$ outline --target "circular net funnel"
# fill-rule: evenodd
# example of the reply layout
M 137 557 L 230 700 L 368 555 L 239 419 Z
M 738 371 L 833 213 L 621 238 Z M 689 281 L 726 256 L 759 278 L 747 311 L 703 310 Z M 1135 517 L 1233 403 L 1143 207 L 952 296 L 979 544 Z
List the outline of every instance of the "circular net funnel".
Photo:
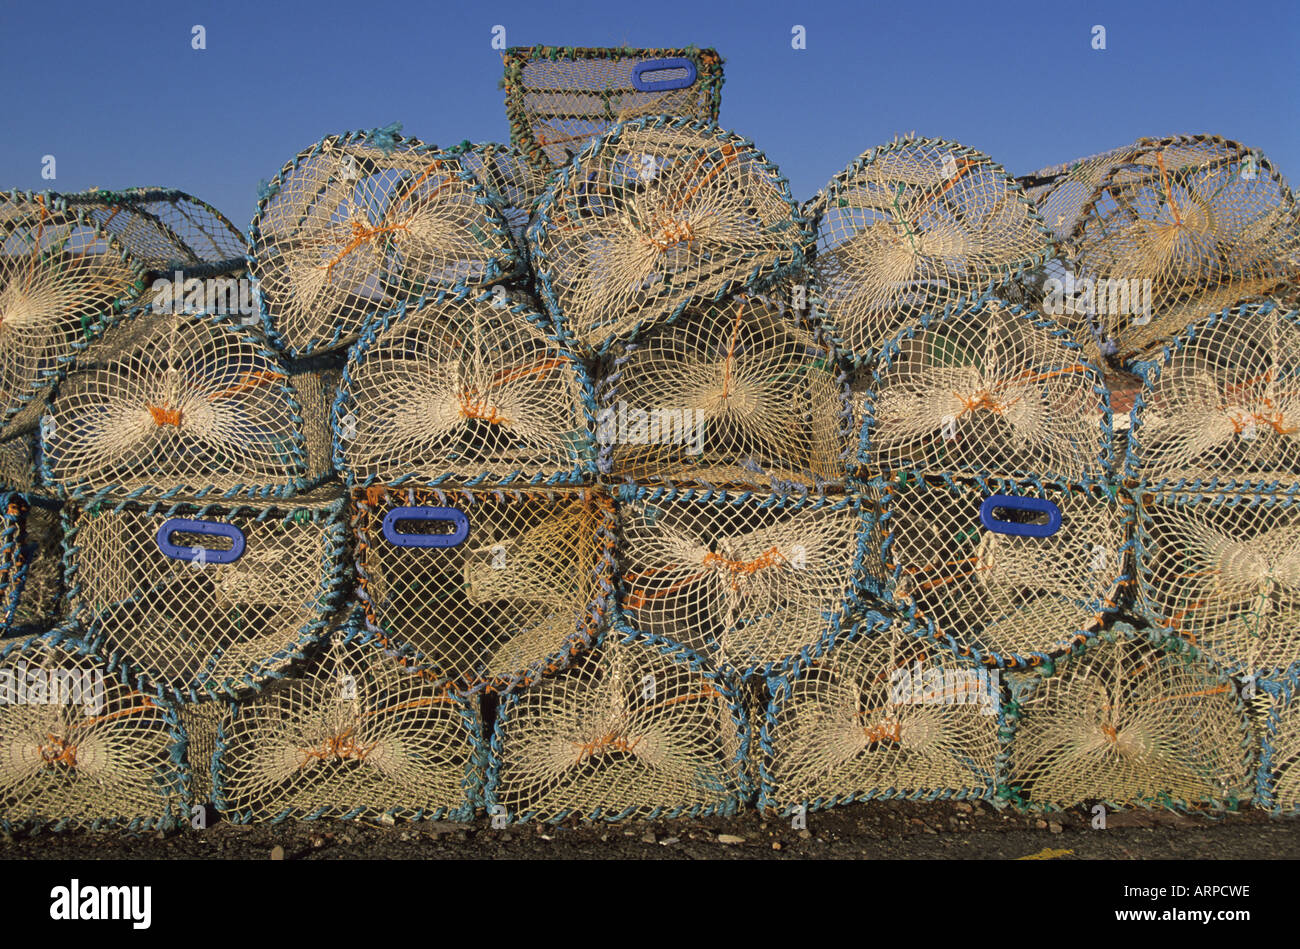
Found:
M 848 395 L 832 349 L 813 332 L 796 322 L 778 288 L 773 295 L 739 294 L 716 303 L 692 305 L 675 321 L 634 336 L 614 357 L 601 385 L 596 432 L 602 455 L 602 469 L 615 478 L 644 483 L 656 482 L 731 485 L 797 484 L 809 487 L 844 483 L 845 460 L 851 449 Z
M 533 210 L 547 187 L 550 172 L 543 171 L 528 162 L 521 151 L 512 146 L 494 143 L 462 144 L 445 150 L 448 155 L 455 156 L 461 164 L 482 186 L 490 199 L 500 208 L 521 253 L 526 253 L 524 234 Z
M 1103 374 L 1061 329 L 1038 313 L 986 299 L 926 317 L 906 328 L 885 347 L 864 404 L 859 462 L 870 475 L 888 478 L 899 472 L 967 477 L 995 477 L 1087 482 L 1107 478 L 1113 467 L 1112 414 Z
M 35 426 L 62 359 L 101 321 L 136 298 L 144 288 L 143 266 L 118 240 L 104 231 L 84 209 L 73 209 L 61 204 L 56 196 L 15 194 L 0 194 L 0 433 L 6 437 Z
M 76 627 L 62 627 L 46 635 L 11 641 L 0 652 L 0 809 L 0 830 L 49 826 L 61 830 L 121 826 L 133 831 L 171 827 L 184 813 L 178 749 L 181 737 L 175 713 L 167 705 L 131 689 L 107 673 L 76 635 Z
M 155 188 L 134 188 L 121 191 L 94 190 L 58 196 L 71 208 L 83 209 L 87 217 L 112 236 L 149 270 L 165 273 L 178 269 L 192 274 L 206 265 L 214 269 L 243 270 L 246 263 L 247 239 L 224 215 L 199 199 L 175 189 Z
M 30 631 L 50 629 L 61 618 L 63 591 L 62 529 L 59 509 L 54 503 L 16 493 L 0 494 L 0 635 L 7 636 Z
M 1136 548 L 1139 606 L 1151 622 L 1196 643 L 1201 652 L 1230 671 L 1251 674 L 1276 672 L 1300 661 L 1300 644 L 1295 633 L 1300 627 L 1300 503 L 1294 495 L 1216 495 L 1162 493 L 1141 495 Z
M 1195 319 L 1272 291 L 1295 277 L 1300 259 L 1300 216 L 1291 189 L 1262 153 L 1217 136 L 1196 135 L 1141 139 L 1133 145 L 1089 164 L 1088 173 L 1067 180 L 1062 187 L 1091 189 L 1086 201 L 1062 200 L 1060 210 L 1048 211 L 1073 224 L 1065 238 L 1066 258 L 1076 282 L 1090 280 L 1093 299 L 1086 309 L 1079 335 L 1096 334 L 1106 351 L 1126 361 L 1155 351 Z
M 813 269 L 825 307 L 825 318 L 849 360 L 865 363 L 909 322 L 999 286 L 1044 262 L 1050 251 L 1051 237 L 1024 190 L 999 165 L 978 151 L 942 140 L 905 138 L 868 151 L 832 180 L 804 209 L 818 229 Z
M 1007 717 L 1013 725 L 1008 748 L 1006 796 L 1025 806 L 1046 809 L 1065 808 L 1094 800 L 1120 806 L 1161 804 L 1170 807 L 1234 808 L 1250 799 L 1253 750 L 1246 715 L 1233 683 L 1202 659 L 1193 648 L 1174 638 L 1157 645 L 1123 627 L 1118 627 L 1067 659 L 1062 659 L 1053 675 L 1012 674 L 1009 679 L 1013 703 Z
M 513 278 L 522 265 L 501 210 L 456 157 L 400 136 L 380 141 L 376 133 L 350 133 L 326 138 L 287 163 L 260 203 L 251 228 L 251 273 L 259 280 L 264 317 L 274 341 L 294 357 L 343 348 L 355 340 L 369 314 L 390 311 L 401 302 L 432 291 Z
M 741 772 L 743 719 L 736 695 L 716 673 L 707 671 L 699 656 L 623 627 L 614 627 L 595 648 L 566 671 L 504 697 L 498 712 L 490 750 L 487 801 L 490 813 L 507 815 L 517 820 L 560 820 L 573 814 L 592 820 L 649 819 L 736 813 L 746 788 Z
M 471 298 L 427 299 L 370 324 L 350 355 L 334 417 L 339 469 L 355 484 L 424 482 L 433 486 L 448 480 L 463 484 L 579 483 L 595 474 L 591 427 L 595 412 L 591 380 L 584 366 L 529 305 L 492 292 Z
M 807 228 L 780 173 L 752 143 L 726 131 L 686 120 L 661 117 L 620 124 L 586 148 L 573 164 L 553 178 L 536 211 L 527 235 L 539 286 L 550 314 L 590 350 L 599 350 L 642 325 L 673 319 L 692 301 L 717 300 L 756 281 L 764 281 L 802 264 Z
M 413 651 L 415 661 L 463 692 L 511 689 L 564 666 L 591 643 L 607 611 L 613 583 L 614 507 L 607 495 L 590 489 L 441 491 L 422 488 L 397 489 L 369 488 L 355 493 L 353 525 L 357 535 L 359 594 L 369 624 L 393 647 Z
M 1149 366 L 1135 406 L 1127 462 L 1127 476 L 1153 487 L 1207 484 L 1207 488 L 1255 488 L 1284 490 L 1300 483 L 1300 310 L 1287 312 L 1269 304 L 1236 306 L 1191 325 Z
M 621 538 L 620 553 L 621 606 L 629 621 L 638 628 L 696 651 L 720 668 L 730 665 L 745 675 L 778 673 L 807 651 L 821 647 L 858 600 L 859 535 L 869 521 L 869 501 L 857 493 L 811 496 L 757 496 L 750 492 L 644 489 L 629 486 L 619 489 Z
M 96 503 L 87 508 L 70 510 L 67 520 L 68 584 L 72 615 L 84 623 L 111 667 L 137 686 L 183 702 L 242 695 L 277 677 L 320 636 L 331 614 L 341 606 L 349 581 L 344 498 L 328 487 L 292 500 L 231 505 L 163 502 Z
M 293 375 L 259 335 L 229 317 L 181 313 L 158 314 L 144 309 L 104 329 L 71 363 L 42 421 L 43 471 L 47 483 L 72 497 L 182 493 L 186 496 L 293 493 L 321 480 L 331 469 L 328 404 L 335 387 L 326 388 L 319 372 Z
M 712 49 L 581 48 L 536 46 L 509 48 L 505 55 L 506 112 L 511 124 L 511 140 L 534 166 L 545 174 L 566 163 L 593 138 L 605 132 L 612 123 L 643 116 L 674 115 L 707 122 L 717 122 L 724 66 L 721 57 Z
M 1300 815 L 1300 701 L 1296 700 L 1297 670 L 1291 669 L 1283 678 L 1259 684 L 1259 695 L 1264 698 L 1267 708 L 1262 741 L 1262 752 L 1259 773 L 1260 782 L 1258 804 L 1278 815 Z
M 454 698 L 424 674 L 414 672 L 351 626 L 331 634 L 309 666 L 265 692 L 235 706 L 218 730 L 214 771 L 216 808 L 236 823 L 293 819 L 360 819 L 376 821 L 435 819 L 472 820 L 484 779 L 478 707 Z
M 950 650 L 914 638 L 899 619 L 867 613 L 823 655 L 774 687 L 763 725 L 761 808 L 787 815 L 800 808 L 811 810 L 872 798 L 991 798 L 996 785 L 1001 704 L 999 673 L 955 656 Z
M 933 483 L 913 480 L 890 484 L 883 495 L 880 517 L 867 546 L 880 552 L 879 560 L 866 556 L 867 571 L 882 570 L 878 585 L 894 605 L 915 610 L 919 621 L 932 626 L 931 634 L 964 654 L 997 666 L 1036 665 L 1092 634 L 1106 614 L 1115 612 L 1125 575 L 1127 541 L 1122 511 L 1107 488 L 972 482 Z

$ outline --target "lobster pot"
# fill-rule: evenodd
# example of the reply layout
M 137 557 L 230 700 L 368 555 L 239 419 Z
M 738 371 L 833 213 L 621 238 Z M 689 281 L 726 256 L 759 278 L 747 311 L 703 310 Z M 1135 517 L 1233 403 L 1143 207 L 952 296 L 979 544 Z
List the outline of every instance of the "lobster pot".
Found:
M 212 802 L 214 795 L 212 761 L 215 753 L 217 732 L 223 720 L 230 715 L 230 703 L 216 700 L 205 700 L 181 705 L 177 708 L 178 719 L 186 739 L 184 758 L 186 787 L 191 805 L 197 806 Z
M 589 351 L 600 352 L 640 327 L 675 318 L 693 301 L 715 301 L 751 285 L 767 283 L 802 266 L 808 227 L 792 198 L 786 181 L 755 145 L 733 133 L 687 119 L 659 117 L 620 124 L 589 145 L 572 165 L 553 177 L 526 233 L 538 287 L 550 315 Z
M 463 164 L 461 158 L 382 129 L 327 137 L 289 161 L 263 195 L 251 226 L 251 273 L 259 282 L 263 317 L 273 341 L 293 358 L 345 348 L 356 339 L 369 315 L 393 310 L 400 302 L 438 290 L 511 279 L 520 274 L 525 260 L 514 247 L 502 209 Z
M 1006 482 L 898 480 L 884 491 L 879 522 L 864 538 L 864 562 L 882 596 L 897 609 L 915 609 L 919 622 L 936 638 L 963 654 L 996 666 L 1036 665 L 1092 634 L 1106 615 L 1116 611 L 1122 588 L 1127 584 L 1128 533 L 1123 510 L 1107 488 Z
M 621 608 L 631 625 L 698 652 L 719 668 L 730 668 L 746 676 L 781 672 L 802 654 L 822 647 L 865 592 L 859 538 L 871 525 L 874 514 L 872 497 L 853 491 L 840 495 L 773 495 L 694 489 L 655 489 L 626 486 L 619 489 L 621 540 L 619 554 Z
M 1257 801 L 1260 806 L 1280 815 L 1300 815 L 1300 703 L 1296 696 L 1300 670 L 1294 667 L 1278 678 L 1260 683 L 1257 695 L 1263 698 L 1267 710 L 1264 720 Z
M 611 498 L 593 489 L 458 491 L 371 488 L 353 495 L 360 596 L 368 622 L 391 648 L 413 652 L 412 661 L 447 681 L 458 692 L 511 689 L 561 667 L 592 641 L 606 613 L 613 586 L 614 513 Z
M 1078 337 L 1099 337 L 1103 351 L 1124 359 L 1147 358 L 1194 320 L 1245 300 L 1271 293 L 1283 285 L 1300 249 L 1300 218 L 1291 189 L 1261 152 L 1214 135 L 1181 136 L 1146 138 L 1089 162 L 1059 178 L 1060 199 L 1053 190 L 1040 200 L 1040 208 L 1059 233 L 1078 295 L 1089 281 L 1094 295 L 1090 305 L 1072 307 Z
M 1220 665 L 1235 673 L 1271 675 L 1300 661 L 1300 513 L 1300 498 L 1296 489 L 1284 494 L 1194 493 L 1184 492 L 1141 493 L 1137 503 L 1136 566 L 1139 611 L 1154 625 L 1185 638 Z
M 75 626 L 62 626 L 46 634 L 8 641 L 0 652 L 0 826 L 7 834 L 16 828 L 93 829 L 116 826 L 134 831 L 169 827 L 188 815 L 183 805 L 182 780 L 178 765 L 181 736 L 175 712 L 165 703 L 136 691 L 106 672 L 98 658 L 88 650 Z
M 181 270 L 193 275 L 207 269 L 237 271 L 244 269 L 247 250 L 247 239 L 225 216 L 202 200 L 175 189 L 153 188 L 132 188 L 119 191 L 93 189 L 85 192 L 65 194 L 58 196 L 67 207 L 84 211 L 85 216 L 114 238 L 149 270 L 170 275 L 170 271 Z
M 914 636 L 901 619 L 868 612 L 838 639 L 825 655 L 810 661 L 789 678 L 775 680 L 761 735 L 762 782 L 759 807 L 784 815 L 872 798 L 949 799 L 991 799 L 996 786 L 1002 701 L 999 674 Z
M 1014 802 L 1034 809 L 1059 809 L 1097 800 L 1116 806 L 1146 806 L 1234 808 L 1252 797 L 1254 749 L 1245 711 L 1233 682 L 1213 667 L 1193 647 L 1176 638 L 1147 637 L 1120 623 L 1058 663 L 1054 667 L 1007 675 L 1010 695 L 1006 785 L 999 793 Z
M 334 371 L 292 372 L 257 333 L 230 316 L 176 312 L 160 314 L 142 310 L 104 330 L 73 360 L 42 421 L 44 481 L 68 497 L 82 499 L 112 495 L 214 497 L 290 495 L 321 481 L 331 472 L 329 408 L 340 375 Z
M 7 438 L 34 428 L 62 363 L 85 333 L 114 311 L 130 304 L 144 290 L 143 264 L 81 209 L 70 208 L 55 196 L 12 193 L 0 194 L 0 437 Z
M 594 479 L 595 463 L 592 435 L 594 408 L 592 382 L 584 365 L 527 302 L 488 292 L 425 299 L 371 322 L 350 354 L 334 416 L 338 466 L 353 484 L 535 484 L 577 483 Z
M 63 608 L 62 526 L 59 506 L 52 502 L 16 493 L 0 494 L 0 617 L 0 637 L 22 631 L 49 630 L 60 619 Z
M 603 470 L 618 479 L 645 483 L 741 485 L 842 485 L 851 444 L 849 395 L 831 347 L 814 332 L 796 322 L 780 292 L 770 296 L 742 293 L 715 303 L 691 305 L 678 319 L 634 336 L 611 362 L 600 388 L 597 430 Z
M 734 814 L 748 793 L 742 770 L 745 722 L 736 694 L 697 654 L 619 625 L 604 634 L 598 646 L 566 671 L 502 698 L 491 741 L 486 799 L 489 814 L 516 820 L 559 821 L 572 815 L 591 820 L 650 819 Z
M 234 823 L 326 818 L 380 821 L 433 819 L 472 820 L 483 789 L 484 756 L 481 718 L 477 703 L 455 698 L 426 674 L 410 669 L 372 639 L 354 622 L 329 634 L 315 659 L 298 674 L 279 682 L 261 694 L 235 704 L 218 728 L 213 766 L 216 808 Z
M 1051 250 L 1051 235 L 1023 189 L 1002 167 L 981 152 L 944 140 L 905 138 L 869 150 L 838 174 L 804 209 L 816 227 L 813 273 L 826 307 L 825 317 L 848 360 L 857 363 L 871 362 L 885 344 L 922 314 L 940 312 L 959 301 L 1005 285 L 1044 262 Z
M 519 251 L 527 254 L 524 233 L 533 210 L 546 188 L 549 177 L 549 170 L 540 169 L 529 162 L 523 152 L 514 146 L 495 143 L 463 144 L 446 149 L 448 155 L 454 155 L 466 170 L 481 184 L 488 196 L 501 210 Z
M 586 48 L 535 46 L 509 48 L 505 55 L 506 112 L 510 122 L 512 142 L 540 173 L 547 174 L 568 162 L 589 140 L 605 132 L 612 123 L 639 117 L 666 115 L 683 116 L 705 123 L 717 123 L 723 78 L 723 61 L 714 49 L 676 49 Z
M 1153 362 L 1142 367 L 1143 384 L 1135 401 L 1128 447 L 1126 476 L 1149 487 L 1268 490 L 1287 490 L 1300 483 L 1300 389 L 1300 311 L 1282 309 L 1267 303 L 1232 307 L 1188 326 Z
M 285 667 L 318 640 L 332 613 L 341 607 L 349 585 L 345 499 L 337 489 L 324 488 L 293 500 L 229 505 L 171 501 L 99 503 L 65 512 L 68 589 L 73 615 L 85 623 L 114 670 L 145 689 L 186 701 L 243 694 L 282 674 Z
M 885 346 L 864 401 L 859 464 L 869 475 L 887 478 L 905 472 L 939 476 L 1023 478 L 1082 482 L 1107 478 L 1113 467 L 1113 423 L 1107 388 L 1101 372 L 1061 329 L 1038 313 L 987 298 L 920 318 Z

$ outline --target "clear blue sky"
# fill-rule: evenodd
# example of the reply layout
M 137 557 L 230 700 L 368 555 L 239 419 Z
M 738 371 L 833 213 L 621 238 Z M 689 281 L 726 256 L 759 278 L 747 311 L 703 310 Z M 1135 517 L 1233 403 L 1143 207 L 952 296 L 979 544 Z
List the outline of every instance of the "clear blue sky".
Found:
M 727 59 L 720 122 L 755 140 L 788 176 L 797 197 L 805 199 L 863 150 L 906 131 L 958 140 L 988 153 L 1017 174 L 1112 147 L 1142 135 L 1201 132 L 1221 134 L 1264 149 L 1294 185 L 1300 184 L 1300 4 L 1297 0 L 1041 3 L 808 0 L 724 4 L 692 0 L 616 0 L 558 3 L 516 0 L 415 3 L 374 0 L 171 2 L 72 4 L 6 1 L 0 13 L 0 189 L 173 186 L 207 199 L 246 230 L 255 206 L 257 185 L 300 149 L 329 133 L 402 121 L 405 133 L 440 144 L 507 139 L 499 53 L 490 47 L 492 26 L 505 25 L 509 44 L 713 46 Z M 41 181 L 41 159 L 56 156 L 57 181 Z M 191 49 L 191 27 L 205 26 L 207 50 Z M 791 49 L 791 27 L 806 27 L 807 49 Z M 1107 50 L 1091 49 L 1091 29 L 1105 26 Z

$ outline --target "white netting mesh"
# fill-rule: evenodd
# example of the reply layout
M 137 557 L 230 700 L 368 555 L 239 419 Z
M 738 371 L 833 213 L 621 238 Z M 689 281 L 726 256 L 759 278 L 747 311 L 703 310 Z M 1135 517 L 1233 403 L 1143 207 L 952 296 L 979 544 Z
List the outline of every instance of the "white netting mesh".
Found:
M 1096 159 L 1062 182 L 1063 197 L 1044 199 L 1045 216 L 1061 219 L 1059 231 L 1072 224 L 1065 239 L 1068 263 L 1078 277 L 1096 280 L 1103 292 L 1090 319 L 1096 332 L 1125 359 L 1148 353 L 1197 318 L 1244 300 L 1268 293 L 1296 274 L 1300 261 L 1300 215 L 1290 188 L 1262 154 L 1214 135 L 1142 139 L 1129 148 Z M 1136 287 L 1150 306 L 1102 307 L 1099 301 L 1120 281 Z M 1080 336 L 1089 335 L 1089 327 L 1079 326 Z
M 691 306 L 676 320 L 635 338 L 616 356 L 601 388 L 597 432 L 608 472 L 616 479 L 720 484 L 842 483 L 845 459 L 851 448 L 845 390 L 832 349 L 799 324 L 781 297 L 740 294 L 717 303 Z
M 1011 793 L 1034 807 L 1067 807 L 1096 799 L 1123 805 L 1145 804 L 1233 806 L 1251 797 L 1250 753 L 1247 721 L 1233 685 L 1187 648 L 1166 650 L 1131 634 L 1115 633 L 1112 641 L 1098 639 L 1080 656 L 1072 657 L 1049 677 L 1011 675 L 1015 728 L 1009 744 L 1008 777 Z
M 621 604 L 631 624 L 747 673 L 781 666 L 829 636 L 856 597 L 854 570 L 864 499 L 855 494 L 814 498 L 745 496 L 686 491 L 666 492 L 625 488 L 620 491 L 620 551 Z
M 549 175 L 528 162 L 522 152 L 512 146 L 494 143 L 461 144 L 448 149 L 447 154 L 456 156 L 462 166 L 472 174 L 499 206 L 520 250 L 525 250 L 523 235 L 533 210 L 546 188 Z
M 219 732 L 215 775 L 217 808 L 239 822 L 292 818 L 403 819 L 471 818 L 483 784 L 483 758 L 478 709 L 453 697 L 423 674 L 412 671 L 375 644 L 334 632 L 319 655 L 302 673 L 238 704 Z
M 801 263 L 806 224 L 792 202 L 786 182 L 752 143 L 721 129 L 661 118 L 621 125 L 585 149 L 575 165 L 553 179 L 527 232 L 534 265 L 548 308 L 586 346 L 597 350 L 614 337 L 673 316 L 690 301 L 716 299 L 758 276 Z
M 119 824 L 149 827 L 168 824 L 180 813 L 181 780 L 172 754 L 177 741 L 175 715 L 156 700 L 124 686 L 73 644 L 59 642 L 58 631 L 49 637 L 20 641 L 0 653 L 0 798 L 0 826 L 43 824 L 74 828 Z
M 256 334 L 225 317 L 142 311 L 108 328 L 79 355 L 57 390 L 42 425 L 46 481 L 77 496 L 108 489 L 115 493 L 180 491 L 188 495 L 256 492 L 288 493 L 322 478 L 331 468 L 328 404 L 337 374 L 324 381 L 316 374 L 290 375 L 287 368 Z
M 354 482 L 442 481 L 580 481 L 594 469 L 591 428 L 592 405 L 589 378 L 583 365 L 558 342 L 528 305 L 486 294 L 475 299 L 425 300 L 416 308 L 370 325 L 350 356 L 343 393 L 335 417 L 341 467 Z
M 54 505 L 17 494 L 0 495 L 0 571 L 0 635 L 32 628 L 50 629 L 60 617 L 62 610 L 63 580 L 62 529 L 59 509 Z
M 512 688 L 563 665 L 594 638 L 606 609 L 613 582 L 614 511 L 612 501 L 601 492 L 588 489 L 466 491 L 448 494 L 437 490 L 369 488 L 354 497 L 354 525 L 358 540 L 357 564 L 367 619 L 394 646 L 413 649 L 420 663 L 461 690 Z M 458 520 L 466 526 L 463 536 L 451 546 L 419 546 L 441 534 L 451 534 Z
M 1196 497 L 1181 495 L 1143 494 L 1140 503 L 1140 529 L 1136 560 L 1140 605 L 1151 621 L 1195 642 L 1201 651 L 1226 667 L 1251 673 L 1285 668 L 1300 659 L 1300 502 L 1281 496 L 1238 496 Z
M 1300 814 L 1300 702 L 1296 699 L 1293 682 L 1285 695 L 1272 696 L 1268 730 L 1265 738 L 1266 768 L 1260 779 L 1267 782 L 1266 789 L 1274 811 L 1284 814 Z
M 903 472 L 1079 481 L 1107 477 L 1112 465 L 1112 421 L 1105 382 L 1098 368 L 1084 359 L 1083 352 L 1055 324 L 1038 314 L 990 299 L 963 306 L 913 325 L 887 346 L 866 399 L 860 461 L 873 475 Z
M 488 802 L 518 819 L 555 820 L 572 813 L 591 818 L 659 817 L 734 812 L 741 796 L 739 711 L 734 697 L 721 682 L 678 655 L 665 654 L 658 643 L 639 637 L 627 643 L 618 627 L 593 651 L 566 671 L 504 698 L 492 742 Z
M 81 212 L 54 207 L 47 197 L 0 193 L 0 427 L 5 435 L 34 426 L 57 363 L 116 307 L 135 298 L 143 288 L 141 265 Z
M 247 251 L 247 239 L 225 216 L 197 198 L 174 189 L 134 188 L 123 191 L 94 190 L 58 196 L 71 207 L 81 209 L 107 233 L 112 235 L 149 269 L 166 272 L 176 268 L 183 269 L 198 264 L 242 261 Z
M 409 139 L 378 142 L 361 133 L 328 137 L 287 163 L 252 223 L 252 274 L 260 281 L 264 310 L 273 333 L 287 351 L 295 356 L 344 347 L 356 339 L 369 313 L 388 311 L 401 302 L 431 290 L 512 277 L 520 264 L 501 210 L 456 158 Z
M 1300 484 L 1300 311 L 1285 312 L 1271 306 L 1247 305 L 1228 309 L 1194 325 L 1155 364 L 1141 393 L 1142 405 L 1136 410 L 1128 460 L 1130 475 L 1149 484 L 1206 481 Z
M 768 709 L 764 738 L 764 800 L 767 807 L 785 811 L 798 806 L 818 807 L 860 798 L 907 796 L 989 797 L 996 783 L 1001 700 L 998 671 L 984 669 L 938 645 L 917 640 L 902 628 L 873 624 L 853 637 L 841 640 L 823 657 L 777 688 Z
M 69 595 L 74 615 L 91 627 L 105 656 L 122 665 L 131 679 L 184 700 L 241 693 L 277 675 L 319 635 L 331 613 L 340 606 L 349 579 L 344 498 L 328 487 L 286 502 L 252 502 L 238 506 L 123 502 L 115 506 L 105 503 L 69 512 Z
M 538 46 L 511 48 L 505 54 L 506 111 L 511 123 L 511 139 L 533 164 L 544 171 L 565 163 L 591 139 L 603 133 L 612 123 L 640 116 L 676 115 L 717 122 L 723 71 L 721 57 L 712 49 L 567 48 Z
M 216 747 L 216 740 L 220 724 L 229 714 L 229 704 L 221 701 L 202 701 L 178 706 L 178 719 L 188 741 L 185 755 L 187 784 L 192 804 L 200 804 L 211 801 L 214 793 L 212 760 Z
M 883 562 L 883 583 L 895 603 L 916 608 L 918 620 L 933 623 L 935 635 L 987 661 L 1008 664 L 1034 663 L 1069 646 L 1115 609 L 1124 573 L 1126 536 L 1120 506 L 1105 489 L 1018 486 L 985 487 L 972 483 L 933 484 L 915 481 L 891 484 L 883 496 L 881 524 L 873 530 L 871 547 L 879 542 L 880 561 L 867 554 L 866 569 L 872 572 Z M 1039 537 L 1007 532 L 1033 527 L 1049 529 L 1053 508 L 1059 513 L 1060 525 L 1051 535 Z
M 868 359 L 908 322 L 1002 283 L 1046 259 L 1051 238 L 1030 199 L 1004 169 L 976 150 L 935 139 L 902 139 L 867 152 L 837 176 L 807 207 L 807 214 L 818 223 L 817 253 L 813 267 L 828 318 L 850 359 Z

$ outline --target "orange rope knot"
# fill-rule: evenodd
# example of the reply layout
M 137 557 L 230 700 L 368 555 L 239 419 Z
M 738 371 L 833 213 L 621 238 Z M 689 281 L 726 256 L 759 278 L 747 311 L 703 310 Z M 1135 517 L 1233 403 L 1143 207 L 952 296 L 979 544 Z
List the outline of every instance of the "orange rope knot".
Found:
M 611 732 L 588 743 L 582 744 L 580 753 L 579 764 L 590 758 L 607 751 L 618 751 L 631 753 L 640 742 L 642 738 L 637 738 L 630 741 L 626 738 Z
M 352 759 L 363 762 L 367 756 L 379 743 L 378 740 L 364 747 L 356 743 L 352 733 L 354 729 L 350 728 L 338 735 L 329 737 L 319 749 L 298 749 L 305 757 L 299 768 L 305 768 L 310 761 L 334 758 L 341 761 Z
M 73 768 L 77 768 L 76 751 L 76 746 L 54 735 L 47 735 L 50 746 L 40 746 L 39 750 L 43 761 L 47 764 L 63 764 Z
M 999 401 L 987 390 L 982 390 L 969 397 L 954 391 L 953 395 L 963 404 L 962 414 L 971 413 L 982 409 L 998 414 L 1002 414 L 1010 404 L 1005 405 Z
M 149 404 L 147 407 L 154 423 L 159 427 L 169 425 L 179 428 L 181 424 L 182 413 L 180 409 L 167 409 L 166 407 Z
M 467 419 L 478 419 L 494 425 L 508 424 L 509 420 L 500 414 L 496 406 L 489 404 L 488 400 L 475 390 L 469 389 L 463 389 L 458 398 L 460 416 Z
M 1113 724 L 1103 724 L 1100 726 L 1103 733 L 1112 744 L 1117 742 L 1118 738 L 1118 730 Z
M 865 727 L 863 731 L 869 743 L 873 744 L 887 742 L 896 744 L 901 742 L 901 723 L 893 721 L 873 726 Z
M 704 565 L 719 564 L 733 574 L 751 576 L 760 570 L 788 562 L 787 558 L 783 556 L 775 545 L 762 554 L 751 560 L 734 560 L 713 552 L 706 553 L 703 559 Z
M 1275 409 L 1272 413 L 1246 412 L 1228 414 L 1235 433 L 1240 435 L 1247 430 L 1262 426 L 1271 428 L 1279 435 L 1292 435 L 1298 430 L 1294 427 L 1286 427 L 1284 417 L 1281 411 Z M 1264 400 L 1266 406 L 1273 408 L 1268 400 Z
M 353 220 L 350 224 L 351 237 L 336 256 L 327 264 L 318 268 L 326 271 L 327 277 L 331 275 L 333 269 L 343 258 L 362 245 L 368 243 L 377 236 L 384 234 L 407 229 L 407 224 L 396 224 L 371 226 L 364 220 Z
M 661 226 L 659 236 L 653 236 L 649 238 L 651 244 L 661 252 L 665 252 L 679 243 L 689 243 L 695 240 L 695 234 L 689 221 L 681 221 L 672 220 Z

